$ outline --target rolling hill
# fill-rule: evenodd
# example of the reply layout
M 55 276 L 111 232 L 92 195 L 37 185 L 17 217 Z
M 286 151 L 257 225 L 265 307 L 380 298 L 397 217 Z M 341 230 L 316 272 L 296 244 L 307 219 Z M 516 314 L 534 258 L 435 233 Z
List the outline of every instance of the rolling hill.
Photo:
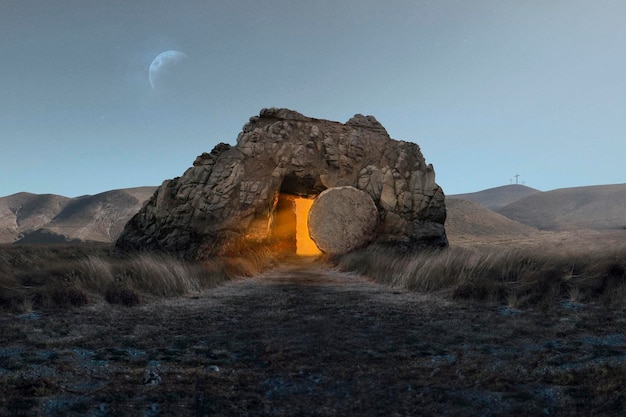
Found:
M 447 196 L 449 198 L 459 199 L 472 201 L 493 210 L 497 210 L 514 202 L 531 195 L 541 193 L 541 191 L 523 185 L 513 184 L 514 185 L 509 185 L 497 187 L 471 193 L 451 195 Z
M 139 210 L 143 203 L 153 194 L 156 187 L 139 187 L 128 189 L 108 191 L 96 195 L 71 198 L 48 194 L 43 195 L 20 193 L 0 198 L 0 243 L 18 242 L 23 243 L 47 243 L 77 240 L 84 241 L 110 242 L 115 240 L 128 220 Z
M 538 229 L 559 231 L 581 229 L 607 230 L 626 229 L 626 184 L 607 185 L 567 188 L 532 194 L 496 210 L 501 214 L 511 219 Z
M 477 203 L 467 200 L 452 198 L 447 198 L 446 203 L 448 214 L 446 225 L 446 230 L 449 235 L 472 235 L 476 236 L 497 235 L 530 236 L 540 231 L 537 229 L 520 223 L 493 211 Z
M 61 196 L 49 194 L 40 195 L 27 193 L 23 192 L 0 198 L 0 242 L 4 243 L 15 241 L 25 234 L 33 232 L 39 229 L 52 220 L 67 204 L 71 199 Z
M 446 231 L 450 244 L 463 246 L 467 245 L 494 244 L 513 241 L 520 243 L 547 239 L 551 233 L 540 230 L 517 222 L 491 210 L 482 205 L 472 201 L 454 198 L 446 198 L 446 204 L 447 212 Z

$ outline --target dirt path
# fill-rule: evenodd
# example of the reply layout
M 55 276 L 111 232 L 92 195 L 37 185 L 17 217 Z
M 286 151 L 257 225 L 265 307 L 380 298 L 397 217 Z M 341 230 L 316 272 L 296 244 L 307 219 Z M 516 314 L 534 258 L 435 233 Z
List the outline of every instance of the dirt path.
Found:
M 362 277 L 337 272 L 318 265 L 299 262 L 251 279 L 238 280 L 201 294 L 151 303 L 142 307 L 124 308 L 102 304 L 76 310 L 0 316 L 2 343 L 0 349 L 0 415 L 87 415 L 91 416 L 228 415 L 400 416 L 523 415 L 624 415 L 624 314 L 594 306 L 565 305 L 555 313 L 524 312 L 482 304 L 452 303 L 431 295 L 420 295 L 378 285 Z

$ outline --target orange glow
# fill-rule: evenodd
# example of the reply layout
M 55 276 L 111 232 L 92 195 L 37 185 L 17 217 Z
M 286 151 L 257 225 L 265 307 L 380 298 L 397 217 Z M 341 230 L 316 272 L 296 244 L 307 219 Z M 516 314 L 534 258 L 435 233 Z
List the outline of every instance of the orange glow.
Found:
M 321 253 L 314 241 L 310 237 L 308 229 L 308 214 L 314 200 L 305 198 L 294 198 L 296 209 L 296 254 L 299 255 L 308 256 L 319 255 Z

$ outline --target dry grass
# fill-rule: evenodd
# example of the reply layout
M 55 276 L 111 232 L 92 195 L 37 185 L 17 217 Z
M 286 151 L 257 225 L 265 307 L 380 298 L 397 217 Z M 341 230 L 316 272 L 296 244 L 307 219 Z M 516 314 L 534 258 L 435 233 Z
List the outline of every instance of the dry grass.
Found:
M 387 247 L 372 246 L 340 258 L 339 264 L 343 269 L 354 271 L 371 277 L 381 283 L 420 292 L 440 292 L 456 299 L 467 299 L 501 303 L 513 308 L 552 308 L 562 302 L 601 302 L 610 307 L 623 307 L 626 272 L 626 247 L 615 249 L 572 250 L 566 251 L 541 247 L 518 249 L 510 248 L 506 249 L 484 248 L 477 249 L 455 248 L 433 251 L 424 251 L 415 255 L 402 255 Z
M 624 415 L 624 317 L 622 309 L 606 308 L 595 299 L 614 306 L 623 293 L 624 252 L 558 253 L 536 250 L 448 250 L 408 257 L 375 247 L 337 260 L 372 276 L 386 277 L 389 284 L 411 288 L 412 292 L 377 284 L 360 275 L 340 273 L 317 260 L 302 259 L 251 279 L 235 280 L 208 291 L 201 290 L 233 275 L 250 275 L 275 258 L 268 251 L 192 263 L 160 255 L 121 256 L 106 246 L 0 248 L 1 296 L 16 311 L 97 303 L 85 309 L 53 308 L 29 314 L 0 313 L 0 415 L 116 415 L 251 415 L 270 416 L 400 415 L 451 416 Z M 493 300 L 515 308 L 556 303 L 561 309 L 515 311 L 485 302 L 453 302 L 417 291 L 441 293 L 450 297 Z M 559 288 L 549 297 L 532 299 L 544 288 Z M 189 291 L 190 297 L 168 297 Z M 579 309 L 575 300 L 587 303 Z M 140 308 L 118 307 L 142 304 Z
M 449 248 L 445 250 L 426 251 L 413 255 L 399 254 L 390 247 L 372 246 L 344 256 L 337 261 L 342 268 L 369 276 L 381 283 L 418 292 L 439 292 L 452 298 L 494 302 L 514 308 L 551 308 L 565 302 L 578 303 L 599 302 L 612 307 L 623 307 L 626 270 L 626 247 L 608 249 L 572 250 L 566 251 L 541 247 L 496 249 L 492 248 Z M 20 312 L 52 307 L 69 308 L 104 300 L 110 303 L 130 306 L 140 304 L 150 299 L 176 296 L 202 291 L 237 276 L 253 276 L 277 262 L 271 251 L 263 247 L 246 251 L 246 255 L 216 258 L 193 263 L 162 254 L 141 253 L 125 256 L 116 253 L 110 244 L 80 244 L 75 245 L 25 246 L 0 246 L 0 308 Z
M 449 302 L 435 295 L 415 293 L 374 283 L 362 276 L 341 273 L 308 260 L 292 266 L 287 265 L 252 279 L 237 280 L 193 296 L 158 300 L 134 309 L 105 304 L 73 310 L 49 310 L 23 315 L 0 313 L 0 415 L 31 416 L 201 416 L 205 415 L 236 416 L 478 416 L 624 416 L 624 313 L 593 304 L 581 309 L 511 312 L 487 303 Z
M 24 246 L 8 245 L 0 246 L 0 308 L 18 312 L 27 312 L 37 309 L 78 307 L 104 300 L 110 303 L 130 306 L 140 304 L 147 299 L 177 296 L 197 292 L 214 287 L 227 280 L 239 276 L 250 276 L 268 267 L 272 261 L 268 254 L 260 252 L 246 258 L 223 258 L 194 262 L 185 261 L 165 254 L 153 253 L 138 253 L 131 255 L 123 255 L 115 252 L 111 244 L 75 244 L 71 245 Z

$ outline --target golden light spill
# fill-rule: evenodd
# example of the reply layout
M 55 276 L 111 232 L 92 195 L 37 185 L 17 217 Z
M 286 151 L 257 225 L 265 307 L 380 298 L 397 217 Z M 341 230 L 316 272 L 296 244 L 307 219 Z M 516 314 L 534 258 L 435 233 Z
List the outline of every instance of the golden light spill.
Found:
M 295 198 L 296 212 L 296 254 L 299 255 L 306 256 L 319 255 L 321 253 L 314 241 L 310 237 L 308 229 L 308 214 L 314 200 L 305 198 Z

